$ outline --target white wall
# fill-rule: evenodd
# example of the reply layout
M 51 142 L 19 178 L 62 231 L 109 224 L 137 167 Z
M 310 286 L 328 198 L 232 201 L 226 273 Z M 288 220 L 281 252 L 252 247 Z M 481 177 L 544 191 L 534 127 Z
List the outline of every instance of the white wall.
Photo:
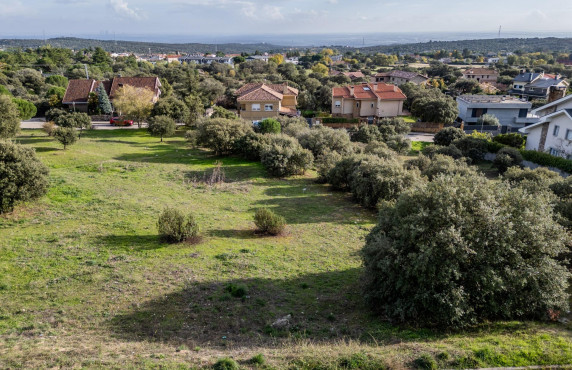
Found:
M 572 120 L 564 114 L 552 118 L 549 124 L 546 140 L 544 147 L 544 151 L 547 152 L 552 148 L 564 153 L 564 156 L 568 155 L 572 155 L 572 141 L 566 139 L 566 134 L 567 130 L 572 130 Z M 541 137 L 542 125 L 539 125 L 531 130 L 527 137 L 526 150 L 538 150 Z M 554 128 L 557 124 L 560 128 L 557 136 L 553 136 Z

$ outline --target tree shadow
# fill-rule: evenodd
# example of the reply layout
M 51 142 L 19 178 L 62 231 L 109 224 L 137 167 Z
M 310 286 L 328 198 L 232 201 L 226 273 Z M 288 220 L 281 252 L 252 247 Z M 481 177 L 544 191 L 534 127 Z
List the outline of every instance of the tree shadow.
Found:
M 140 251 L 160 249 L 168 246 L 168 244 L 161 242 L 159 235 L 105 235 L 95 238 L 96 242 L 110 249 L 120 249 L 128 251 Z
M 40 153 L 43 152 L 48 152 L 57 151 L 61 150 L 61 148 L 47 147 L 34 147 L 35 151 Z
M 144 143 L 133 141 L 124 140 L 120 140 L 114 139 L 116 140 L 110 139 L 99 139 L 98 142 L 107 143 L 129 144 L 132 145 L 141 145 Z
M 45 143 L 50 142 L 54 142 L 54 139 L 46 136 L 36 136 L 30 135 L 28 136 L 19 136 L 15 138 L 15 142 L 19 144 L 25 145 L 34 144 Z

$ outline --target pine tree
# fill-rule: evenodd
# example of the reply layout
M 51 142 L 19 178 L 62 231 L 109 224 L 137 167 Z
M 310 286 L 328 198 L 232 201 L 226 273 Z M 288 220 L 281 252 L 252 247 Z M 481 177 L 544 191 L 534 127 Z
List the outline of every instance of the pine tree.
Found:
M 111 103 L 102 83 L 96 89 L 98 97 L 98 101 L 99 107 L 104 114 L 110 114 L 114 111 L 113 110 Z

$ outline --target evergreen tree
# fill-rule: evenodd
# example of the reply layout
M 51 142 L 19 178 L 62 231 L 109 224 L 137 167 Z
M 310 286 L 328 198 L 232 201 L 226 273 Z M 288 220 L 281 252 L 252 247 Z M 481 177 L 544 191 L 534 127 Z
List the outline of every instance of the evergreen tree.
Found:
M 98 97 L 99 107 L 104 114 L 110 114 L 114 111 L 113 110 L 111 103 L 103 85 L 104 84 L 100 84 L 96 89 Z

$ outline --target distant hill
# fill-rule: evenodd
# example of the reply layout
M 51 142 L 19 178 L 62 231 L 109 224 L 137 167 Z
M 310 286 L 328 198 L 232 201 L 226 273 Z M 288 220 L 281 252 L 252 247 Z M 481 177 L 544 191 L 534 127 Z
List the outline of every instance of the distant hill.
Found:
M 47 44 L 58 47 L 63 47 L 73 49 L 79 49 L 99 46 L 110 52 L 132 52 L 141 54 L 150 52 L 155 53 L 202 53 L 220 51 L 226 53 L 237 53 L 244 52 L 252 54 L 257 51 L 270 53 L 290 50 L 291 47 L 263 43 L 249 44 L 232 43 L 220 44 L 183 43 L 168 43 L 102 40 L 75 38 L 52 38 L 45 41 L 38 39 L 0 39 L 0 47 L 9 48 L 35 48 Z M 385 45 L 358 48 L 338 46 L 333 46 L 342 52 L 359 50 L 363 53 L 413 53 L 432 52 L 442 50 L 450 51 L 468 49 L 475 52 L 493 52 L 522 50 L 524 52 L 550 51 L 561 52 L 572 52 L 572 38 L 562 38 L 550 37 L 548 38 L 515 38 L 483 39 L 452 41 L 433 41 L 421 43 Z M 307 48 L 299 45 L 300 50 Z M 318 50 L 322 47 L 311 49 Z
M 237 43 L 219 44 L 181 43 L 167 43 L 124 41 L 85 39 L 69 37 L 70 38 L 51 38 L 46 40 L 34 39 L 0 39 L 0 47 L 9 48 L 35 48 L 44 45 L 49 44 L 55 47 L 63 47 L 78 50 L 84 48 L 96 47 L 99 46 L 109 52 L 132 52 L 141 54 L 150 52 L 153 53 L 172 53 L 179 52 L 183 54 L 190 53 L 202 53 L 220 51 L 226 53 L 238 53 L 242 52 L 253 53 L 257 51 L 264 52 L 273 52 L 284 51 L 290 48 L 263 43 L 251 44 L 241 44 Z

